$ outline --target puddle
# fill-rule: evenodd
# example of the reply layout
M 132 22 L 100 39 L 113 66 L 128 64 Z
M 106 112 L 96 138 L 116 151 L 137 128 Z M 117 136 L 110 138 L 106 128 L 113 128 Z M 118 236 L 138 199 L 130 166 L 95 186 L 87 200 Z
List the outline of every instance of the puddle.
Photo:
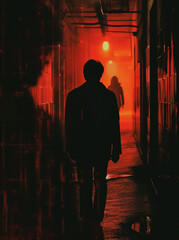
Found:
M 133 177 L 133 175 L 132 174 L 124 173 L 122 174 L 108 174 L 106 177 L 107 180 L 119 178 L 124 178 Z
M 131 226 L 132 230 L 133 230 L 139 233 L 149 235 L 151 233 L 152 229 L 152 220 L 150 216 L 144 216 L 142 217 L 141 217 L 137 220 L 131 224 Z

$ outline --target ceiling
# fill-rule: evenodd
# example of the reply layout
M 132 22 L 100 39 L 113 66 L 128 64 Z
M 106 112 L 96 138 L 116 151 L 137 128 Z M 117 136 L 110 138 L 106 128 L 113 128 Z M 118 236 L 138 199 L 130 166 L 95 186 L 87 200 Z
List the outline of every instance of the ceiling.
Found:
M 133 33 L 137 32 L 138 27 L 137 26 L 137 14 L 141 14 L 136 9 L 137 0 L 69 0 L 72 7 L 70 12 L 68 13 L 68 17 L 74 19 L 73 24 L 80 28 L 100 29 L 104 35 L 109 32 Z

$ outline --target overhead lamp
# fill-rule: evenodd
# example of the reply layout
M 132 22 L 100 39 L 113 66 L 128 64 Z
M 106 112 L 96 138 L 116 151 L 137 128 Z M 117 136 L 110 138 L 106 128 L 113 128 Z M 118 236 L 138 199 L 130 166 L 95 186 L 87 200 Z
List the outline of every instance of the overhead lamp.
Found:
M 104 51 L 108 51 L 109 49 L 109 42 L 108 41 L 104 41 L 103 44 L 103 49 Z

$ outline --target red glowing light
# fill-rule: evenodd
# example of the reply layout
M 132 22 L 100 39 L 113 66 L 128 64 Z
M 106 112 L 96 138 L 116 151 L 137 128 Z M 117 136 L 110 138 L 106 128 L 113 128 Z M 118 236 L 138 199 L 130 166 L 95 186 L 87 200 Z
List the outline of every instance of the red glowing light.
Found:
M 109 49 L 109 45 L 108 41 L 104 41 L 103 44 L 103 49 L 104 51 L 108 51 Z

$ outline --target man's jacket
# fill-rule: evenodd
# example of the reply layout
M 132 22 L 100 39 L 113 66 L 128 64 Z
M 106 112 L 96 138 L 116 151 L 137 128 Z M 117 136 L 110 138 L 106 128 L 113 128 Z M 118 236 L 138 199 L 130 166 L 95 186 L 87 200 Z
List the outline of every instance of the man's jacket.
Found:
M 83 161 L 88 161 L 84 159 L 89 159 L 97 161 L 101 161 L 102 159 L 110 160 L 111 154 L 117 158 L 121 152 L 121 141 L 119 123 L 119 114 L 116 97 L 114 93 L 106 88 L 103 84 L 99 82 L 98 84 L 92 85 L 85 83 L 79 87 L 73 90 L 68 94 L 66 102 L 65 117 L 65 124 L 66 146 L 67 152 L 69 152 L 71 158 L 77 161 L 80 159 L 83 159 Z

